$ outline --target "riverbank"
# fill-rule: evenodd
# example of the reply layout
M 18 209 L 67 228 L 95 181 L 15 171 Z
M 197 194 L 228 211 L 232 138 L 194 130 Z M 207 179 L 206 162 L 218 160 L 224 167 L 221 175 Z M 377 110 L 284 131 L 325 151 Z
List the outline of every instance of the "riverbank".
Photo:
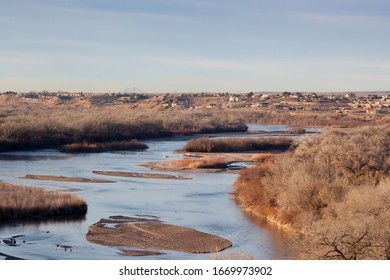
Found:
M 288 229 L 288 244 L 295 252 L 296 258 L 309 259 L 387 259 L 389 246 L 387 240 L 389 229 L 386 222 L 389 216 L 390 192 L 388 188 L 390 180 L 389 165 L 390 125 L 351 129 L 346 132 L 339 130 L 329 131 L 300 143 L 294 151 L 281 155 L 254 168 L 243 171 L 234 185 L 233 195 L 244 211 L 248 211 L 271 222 Z

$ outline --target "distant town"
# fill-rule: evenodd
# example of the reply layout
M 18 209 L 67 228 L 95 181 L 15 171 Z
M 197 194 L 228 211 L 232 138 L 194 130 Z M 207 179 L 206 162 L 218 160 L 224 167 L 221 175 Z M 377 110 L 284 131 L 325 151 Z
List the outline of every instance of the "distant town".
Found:
M 7 91 L 0 94 L 0 104 L 9 104 L 14 102 L 41 103 L 49 105 L 68 104 L 72 103 L 87 106 L 102 106 L 112 104 L 126 104 L 131 107 L 138 108 L 136 107 L 163 110 L 167 110 L 171 108 L 195 109 L 211 109 L 248 108 L 256 108 L 264 110 L 299 111 L 332 111 L 336 113 L 371 114 L 390 114 L 390 91 L 374 92 L 346 92 L 324 93 L 280 92 L 259 92 L 237 93 L 163 93 L 159 94 L 137 93 L 90 93 L 50 92 L 46 91 L 40 92 L 22 92 Z

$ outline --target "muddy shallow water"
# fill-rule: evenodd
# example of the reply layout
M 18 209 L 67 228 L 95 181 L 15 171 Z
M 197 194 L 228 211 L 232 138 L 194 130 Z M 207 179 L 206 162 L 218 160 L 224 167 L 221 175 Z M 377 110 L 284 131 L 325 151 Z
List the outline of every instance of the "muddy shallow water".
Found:
M 120 251 L 135 249 L 128 247 L 111 247 L 94 244 L 87 241 L 86 236 L 89 226 L 97 222 L 102 218 L 114 215 L 135 216 L 155 216 L 167 223 L 191 228 L 230 240 L 234 245 L 218 255 L 223 255 L 232 252 L 249 254 L 256 259 L 286 259 L 285 249 L 278 230 L 244 214 L 229 195 L 237 174 L 227 174 L 187 173 L 152 171 L 139 165 L 153 161 L 181 159 L 182 155 L 173 153 L 174 150 L 181 149 L 186 142 L 177 138 L 146 142 L 150 148 L 146 151 L 130 152 L 119 152 L 95 154 L 75 154 L 69 155 L 50 150 L 27 152 L 4 153 L 0 155 L 0 177 L 2 181 L 30 186 L 39 186 L 49 190 L 58 190 L 75 192 L 87 201 L 89 211 L 85 217 L 69 217 L 65 219 L 42 221 L 19 221 L 0 223 L 0 253 L 27 259 L 197 259 L 213 259 L 213 254 L 194 254 L 165 251 L 163 255 L 153 256 L 124 256 Z M 106 176 L 92 173 L 93 170 L 100 170 L 122 172 L 164 173 L 169 175 L 190 177 L 190 180 L 172 180 L 153 178 L 141 178 Z M 103 184 L 20 179 L 27 174 L 42 174 L 56 176 L 78 177 L 94 179 L 108 179 L 116 182 Z M 249 129 L 271 132 L 288 130 L 286 126 L 265 126 L 253 125 Z M 14 244 L 6 244 L 8 239 L 14 236 Z M 0 255 L 0 259 L 6 258 Z

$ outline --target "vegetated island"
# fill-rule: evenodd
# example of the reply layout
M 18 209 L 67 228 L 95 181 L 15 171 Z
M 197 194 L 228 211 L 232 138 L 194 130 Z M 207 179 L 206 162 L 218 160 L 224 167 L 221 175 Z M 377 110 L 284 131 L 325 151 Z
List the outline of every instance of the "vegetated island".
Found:
M 43 218 L 68 215 L 84 215 L 87 211 L 87 205 L 85 201 L 73 194 L 53 191 L 46 191 L 40 188 L 20 186 L 7 183 L 0 182 L 0 220 L 8 220 L 24 218 Z
M 89 227 L 86 237 L 89 242 L 95 243 L 108 246 L 133 247 L 142 249 L 166 250 L 190 253 L 216 253 L 232 246 L 230 241 L 214 235 L 202 232 L 189 228 L 163 223 L 157 218 L 125 217 L 127 216 L 112 216 L 107 219 L 103 219 Z M 142 255 L 161 254 L 161 252 L 157 252 L 133 250 L 126 252 L 138 255 Z
M 59 150 L 65 153 L 96 153 L 112 151 L 124 151 L 143 150 L 148 149 L 148 146 L 142 142 L 133 138 L 131 141 L 116 141 L 101 143 L 91 143 L 87 142 L 67 144 L 61 146 Z
M 303 259 L 390 259 L 390 245 L 389 241 L 390 227 L 389 221 L 390 211 L 390 124 L 358 128 L 348 130 L 338 129 L 330 130 L 301 142 L 293 151 L 263 160 L 259 165 L 250 169 L 243 170 L 234 185 L 233 195 L 244 210 L 285 228 L 286 239 L 294 258 Z
M 193 139 L 187 142 L 183 149 L 186 152 L 193 152 L 216 153 L 245 152 L 252 151 L 268 151 L 273 150 L 281 152 L 285 151 L 291 148 L 295 140 L 285 137 L 277 137 L 255 138 L 219 138 L 215 139 L 206 137 L 200 137 L 202 138 Z
M 282 153 L 289 149 L 293 148 L 295 142 L 292 138 L 280 137 L 252 138 L 215 138 L 202 137 L 195 139 L 189 140 L 184 147 L 182 152 L 188 157 L 179 160 L 169 161 L 149 162 L 142 165 L 149 168 L 157 170 L 179 171 L 186 172 L 200 172 L 213 173 L 218 172 L 233 173 L 237 173 L 244 167 L 233 165 L 239 163 L 253 163 L 260 160 L 264 155 Z

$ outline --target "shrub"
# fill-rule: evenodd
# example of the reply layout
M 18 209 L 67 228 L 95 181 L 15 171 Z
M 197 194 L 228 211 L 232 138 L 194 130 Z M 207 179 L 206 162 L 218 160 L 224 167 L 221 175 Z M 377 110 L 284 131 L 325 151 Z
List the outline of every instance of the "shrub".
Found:
M 259 215 L 269 217 L 281 224 L 286 225 L 293 230 L 289 233 L 289 245 L 295 249 L 299 258 L 334 259 L 386 259 L 390 257 L 390 244 L 389 240 L 390 226 L 386 221 L 390 216 L 390 210 L 388 206 L 390 202 L 390 124 L 385 126 L 357 128 L 352 130 L 330 130 L 320 135 L 303 140 L 293 151 L 279 156 L 273 161 L 267 162 L 268 168 L 261 165 L 241 173 L 234 186 L 233 193 L 237 201 L 245 208 L 249 207 Z
M 269 153 L 264 153 L 260 154 L 254 154 L 251 158 L 252 161 L 258 164 L 266 163 L 274 161 L 275 159 L 279 154 Z

